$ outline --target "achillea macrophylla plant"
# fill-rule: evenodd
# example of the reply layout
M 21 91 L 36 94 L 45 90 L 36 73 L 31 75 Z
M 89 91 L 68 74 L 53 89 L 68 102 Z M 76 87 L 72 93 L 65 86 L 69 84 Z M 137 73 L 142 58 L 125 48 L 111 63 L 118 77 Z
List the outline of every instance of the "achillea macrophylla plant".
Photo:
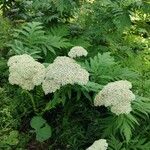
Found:
M 117 115 L 124 114 L 128 114 L 132 111 L 131 104 L 132 101 L 135 100 L 135 96 L 130 89 L 132 88 L 132 84 L 128 81 L 124 80 L 119 80 L 121 81 L 117 81 L 109 83 L 105 86 L 104 87 L 96 96 L 94 100 L 94 104 L 95 106 L 99 106 L 103 105 L 107 107 L 109 106 L 111 107 L 111 111 Z
M 48 111 L 55 107 L 57 104 L 62 103 L 64 104 L 64 109 L 69 110 L 70 104 L 69 106 L 69 101 L 71 97 L 66 98 L 68 101 L 64 102 L 65 96 L 71 91 L 70 86 L 72 87 L 76 84 L 83 86 L 88 88 L 89 78 L 90 75 L 88 71 L 83 68 L 73 59 L 69 57 L 65 56 L 59 56 L 45 69 L 44 65 L 36 61 L 30 56 L 26 54 L 22 54 L 24 55 L 19 55 L 13 56 L 8 60 L 9 72 L 10 72 L 9 76 L 9 80 L 10 84 L 14 84 L 18 85 L 27 92 L 31 100 L 35 114 L 40 117 L 47 111 Z M 111 108 L 111 112 L 114 113 L 113 116 L 108 117 L 110 121 L 113 120 L 113 124 L 106 123 L 109 126 L 102 126 L 104 129 L 104 136 L 107 131 L 114 131 L 115 134 L 119 131 L 114 128 L 118 125 L 120 132 L 126 139 L 128 142 L 130 139 L 132 134 L 132 130 L 135 124 L 138 124 L 137 120 L 132 114 L 136 110 L 133 101 L 133 110 L 131 114 L 129 114 L 132 110 L 131 106 L 131 102 L 135 99 L 135 96 L 130 89 L 132 88 L 132 84 L 126 80 L 122 80 L 118 81 L 112 82 L 104 86 L 102 90 L 97 94 L 94 100 L 94 105 L 99 106 L 103 105 Z M 52 93 L 54 98 L 50 100 L 42 110 L 38 110 L 35 102 L 34 101 L 34 96 L 27 91 L 33 90 L 35 86 L 42 84 L 42 88 L 45 94 Z M 46 140 L 51 135 L 45 136 L 43 135 L 51 128 L 48 126 L 43 129 L 40 125 L 40 128 L 34 128 L 37 135 L 37 140 L 39 139 L 42 141 Z M 86 150 L 97 150 L 102 145 L 105 147 L 101 150 L 106 150 L 107 146 L 108 146 L 106 142 L 100 140 L 99 142 L 97 141 L 90 147 Z M 92 85 L 92 90 L 88 89 L 88 92 L 96 92 L 100 89 L 94 90 L 96 84 Z M 149 113 L 149 108 L 145 107 L 143 112 Z M 40 119 L 41 125 L 46 120 Z M 82 92 L 82 86 L 81 89 L 78 89 L 78 92 Z M 98 63 L 94 63 L 92 66 L 93 68 L 94 64 L 98 65 Z M 147 106 L 144 102 L 142 106 Z M 137 106 L 141 103 L 137 102 Z M 60 88 L 64 86 L 68 87 Z M 101 66 L 100 64 L 98 70 Z M 82 95 L 86 95 L 86 93 Z M 141 111 L 141 109 L 138 110 Z
M 79 46 L 76 46 L 72 48 L 71 49 L 68 54 L 69 57 L 71 58 L 75 58 L 83 56 L 87 56 L 88 53 L 87 50 L 86 51 L 83 47 Z
M 70 58 L 65 56 L 60 56 L 62 57 L 57 57 L 52 64 L 51 64 L 47 67 L 46 72 L 45 78 L 42 85 L 43 89 L 45 93 L 46 94 L 54 92 L 62 86 L 70 84 L 72 85 L 77 84 L 82 85 L 86 85 L 88 83 L 89 79 L 89 73 L 78 64 L 77 65 L 76 61 Z
M 108 146 L 108 144 L 106 140 L 104 139 L 100 139 L 96 141 L 88 148 L 85 150 L 107 150 Z
M 62 86 L 70 84 L 72 85 L 75 84 L 85 85 L 88 83 L 89 79 L 89 73 L 79 65 L 76 61 L 71 58 L 64 56 L 59 56 L 55 59 L 53 63 L 51 64 L 46 68 L 45 69 L 44 65 L 34 60 L 30 55 L 24 54 L 23 55 L 19 55 L 13 56 L 8 60 L 9 72 L 10 72 L 9 77 L 9 83 L 13 85 L 19 85 L 29 96 L 32 102 L 33 107 L 35 112 L 37 112 L 33 96 L 27 91 L 33 90 L 35 86 L 40 85 L 42 82 L 42 87 L 45 94 L 52 93 L 53 93 L 57 90 Z
M 13 84 L 19 85 L 22 89 L 29 90 L 29 91 L 34 89 L 34 87 L 41 84 L 44 79 L 45 75 L 45 66 L 40 63 L 34 60 L 30 55 L 24 54 L 23 55 L 19 55 L 13 56 L 8 60 L 9 72 L 10 72 L 9 76 L 9 80 L 10 84 L 15 85 Z
M 33 90 L 35 86 L 40 85 L 42 82 L 43 91 L 44 89 L 45 94 L 52 93 L 53 93 L 62 86 L 69 84 L 73 85 L 74 84 L 86 85 L 89 80 L 89 74 L 86 70 L 81 68 L 81 67 L 76 61 L 71 58 L 65 56 L 59 57 L 56 58 L 52 64 L 51 64 L 46 68 L 45 69 L 44 65 L 34 60 L 30 55 L 24 54 L 23 55 L 19 55 L 13 56 L 8 60 L 9 72 L 10 72 L 9 77 L 9 83 L 13 85 L 19 85 L 28 95 L 29 96 L 33 106 L 34 111 L 38 116 L 42 114 L 46 111 L 48 106 L 48 109 L 50 104 L 51 108 L 53 103 L 56 104 L 61 102 L 57 99 L 47 104 L 44 110 L 40 113 L 38 111 L 36 107 L 36 104 L 34 100 L 34 96 L 27 91 Z M 42 124 L 44 124 L 45 120 L 41 117 L 33 127 L 35 130 L 36 135 L 36 139 L 39 141 L 43 141 L 48 139 L 51 136 L 50 127 L 47 123 L 47 127 L 41 128 Z M 35 116 L 31 121 L 32 123 L 34 118 L 35 121 Z M 50 133 L 45 133 L 48 132 Z
M 53 63 L 51 64 L 45 69 L 44 65 L 34 60 L 30 55 L 24 54 L 23 55 L 19 55 L 13 56 L 8 60 L 9 72 L 10 72 L 9 76 L 9 80 L 10 84 L 15 85 L 13 84 L 19 85 L 22 89 L 29 90 L 33 90 L 36 85 L 40 85 L 42 82 L 43 91 L 44 89 L 45 94 L 52 93 L 53 93 L 62 86 L 69 84 L 73 85 L 74 84 L 86 85 L 89 80 L 89 73 L 78 64 L 77 65 L 76 61 L 71 58 L 64 56 L 59 56 L 55 59 Z

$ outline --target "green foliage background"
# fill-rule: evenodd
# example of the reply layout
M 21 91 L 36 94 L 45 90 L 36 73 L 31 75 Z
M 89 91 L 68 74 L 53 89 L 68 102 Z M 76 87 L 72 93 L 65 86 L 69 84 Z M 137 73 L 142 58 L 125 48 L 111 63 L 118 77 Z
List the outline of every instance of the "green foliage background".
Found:
M 150 150 L 150 54 L 150 0 L 94 0 L 96 1 L 85 0 L 0 0 L 0 80 L 0 118 L 1 122 L 0 129 L 0 149 L 5 150 L 23 150 L 27 149 L 44 150 L 84 150 L 92 144 L 96 140 L 103 138 L 107 140 L 109 145 L 108 150 Z M 80 45 L 84 47 L 88 52 L 88 57 L 77 60 L 90 74 L 90 82 L 85 86 L 66 86 L 57 91 L 53 94 L 45 95 L 40 87 L 36 87 L 30 94 L 17 86 L 13 86 L 9 84 L 8 79 L 9 71 L 8 73 L 7 61 L 10 56 L 27 53 L 42 63 L 46 65 L 52 62 L 58 56 L 66 55 L 71 47 Z M 108 83 L 117 80 L 129 80 L 133 85 L 133 90 L 136 96 L 136 100 L 132 104 L 133 111 L 128 115 L 121 115 L 117 116 L 111 113 L 110 110 L 104 107 L 94 107 L 93 102 L 95 95 L 102 87 Z M 34 99 L 37 111 L 43 116 L 37 119 L 31 103 L 32 98 Z

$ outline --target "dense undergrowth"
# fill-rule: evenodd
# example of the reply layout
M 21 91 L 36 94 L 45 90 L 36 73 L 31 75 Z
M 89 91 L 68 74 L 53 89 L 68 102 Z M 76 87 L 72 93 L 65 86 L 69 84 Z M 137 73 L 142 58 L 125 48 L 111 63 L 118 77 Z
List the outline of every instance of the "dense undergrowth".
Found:
M 0 149 L 5 150 L 85 150 L 97 140 L 102 139 L 106 139 L 108 144 L 108 150 L 150 150 L 150 55 L 150 0 L 55 0 L 1 0 L 0 3 L 0 96 L 0 125 Z M 85 84 L 66 84 L 54 92 L 50 92 L 45 94 L 41 85 L 36 86 L 33 90 L 28 91 L 17 85 L 11 85 L 8 80 L 10 72 L 7 62 L 13 56 L 27 54 L 46 67 L 55 62 L 58 56 L 68 56 L 68 53 L 73 46 L 82 46 L 89 54 L 85 57 L 74 58 L 77 64 L 89 73 L 89 81 Z M 126 80 L 132 83 L 132 91 L 135 95 L 135 99 L 131 104 L 132 110 L 130 113 L 117 115 L 111 111 L 110 107 L 100 106 L 95 107 L 94 102 L 95 96 L 109 83 L 122 80 Z

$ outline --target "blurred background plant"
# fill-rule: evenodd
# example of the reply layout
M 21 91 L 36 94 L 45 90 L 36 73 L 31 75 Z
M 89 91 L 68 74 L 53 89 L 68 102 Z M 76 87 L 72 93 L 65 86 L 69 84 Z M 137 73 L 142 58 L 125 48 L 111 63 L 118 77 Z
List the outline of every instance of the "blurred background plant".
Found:
M 22 150 L 26 149 L 53 150 L 57 149 L 66 150 L 84 150 L 96 140 L 100 138 L 104 138 L 108 140 L 109 147 L 108 150 L 149 150 L 150 144 L 150 127 L 149 123 L 150 105 L 150 14 L 150 4 L 149 0 L 58 0 L 0 0 L 0 78 L 0 103 L 1 107 L 0 116 L 1 123 L 0 130 L 0 149 L 13 149 Z M 54 60 L 58 56 L 67 56 L 69 49 L 74 46 L 82 46 L 89 52 L 86 58 L 77 59 L 78 63 L 90 73 L 90 82 L 85 86 L 80 86 L 76 85 L 72 87 L 69 85 L 62 88 L 54 94 L 49 94 L 45 96 L 40 86 L 35 88 L 31 93 L 35 101 L 36 106 L 40 113 L 45 110 L 43 114 L 43 123 L 40 131 L 30 125 L 32 118 L 36 115 L 33 110 L 29 95 L 20 88 L 13 86 L 8 83 L 8 73 L 7 61 L 10 56 L 27 53 L 40 62 L 45 64 L 46 66 Z M 95 95 L 102 87 L 108 83 L 117 80 L 129 80 L 133 85 L 133 90 L 136 95 L 136 100 L 132 103 L 133 110 L 130 115 L 126 115 L 116 116 L 104 107 L 93 107 L 93 100 Z M 45 131 L 51 132 L 51 135 L 45 135 Z M 44 123 L 46 130 L 42 131 Z M 36 140 L 42 138 L 41 142 Z M 50 131 L 49 125 L 52 127 Z

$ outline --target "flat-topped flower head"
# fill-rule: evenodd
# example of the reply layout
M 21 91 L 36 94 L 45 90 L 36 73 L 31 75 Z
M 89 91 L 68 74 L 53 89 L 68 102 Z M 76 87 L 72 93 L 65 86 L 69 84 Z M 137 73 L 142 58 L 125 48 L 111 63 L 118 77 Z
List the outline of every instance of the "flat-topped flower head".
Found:
M 10 57 L 9 61 L 8 59 L 9 72 L 10 72 L 9 76 L 9 80 L 10 84 L 14 85 L 14 84 L 18 85 L 24 89 L 28 90 L 32 90 L 36 85 L 40 85 L 43 81 L 45 76 L 45 66 L 40 63 L 34 60 L 30 55 L 24 54 L 22 55 L 18 55 Z
M 85 150 L 107 150 L 108 146 L 108 144 L 106 140 L 104 139 L 100 139 L 96 141 L 88 148 Z
M 45 79 L 42 86 L 43 86 L 43 90 L 45 91 L 45 95 L 46 94 L 54 92 L 62 86 L 69 84 L 73 85 L 74 84 L 86 85 L 89 80 L 89 73 L 78 64 L 77 65 L 76 61 L 68 57 L 64 56 L 58 56 L 54 61 L 53 63 L 48 66 L 46 70 L 46 74 Z
M 123 114 L 123 109 L 125 113 L 130 112 L 132 110 L 130 105 L 130 108 L 129 105 L 135 98 L 135 96 L 130 89 L 132 88 L 132 84 L 128 81 L 124 80 L 119 80 L 121 81 L 117 81 L 109 83 L 105 86 L 104 87 L 96 96 L 94 100 L 94 104 L 95 106 L 99 106 L 103 105 L 107 107 L 109 107 L 107 106 L 113 107 L 112 109 L 115 114 L 115 112 L 114 110 L 116 109 L 118 110 L 116 114 L 118 114 L 119 108 L 116 106 L 122 106 L 120 105 L 124 104 L 124 110 L 123 108 L 122 111 L 120 109 L 120 114 Z M 125 107 L 125 104 L 127 104 L 127 107 Z M 128 110 L 128 111 L 125 110 L 129 109 Z M 113 108 L 115 107 L 115 109 Z
M 87 50 L 86 51 L 83 47 L 79 46 L 76 46 L 72 48 L 71 49 L 68 54 L 69 57 L 71 58 L 75 58 L 83 56 L 87 56 L 88 53 Z
M 24 55 L 17 55 L 10 57 L 7 63 L 7 64 L 9 67 L 20 62 L 25 62 L 23 61 L 28 62 L 30 63 L 31 61 L 35 61 L 34 60 L 31 56 L 27 54 L 22 54 Z

